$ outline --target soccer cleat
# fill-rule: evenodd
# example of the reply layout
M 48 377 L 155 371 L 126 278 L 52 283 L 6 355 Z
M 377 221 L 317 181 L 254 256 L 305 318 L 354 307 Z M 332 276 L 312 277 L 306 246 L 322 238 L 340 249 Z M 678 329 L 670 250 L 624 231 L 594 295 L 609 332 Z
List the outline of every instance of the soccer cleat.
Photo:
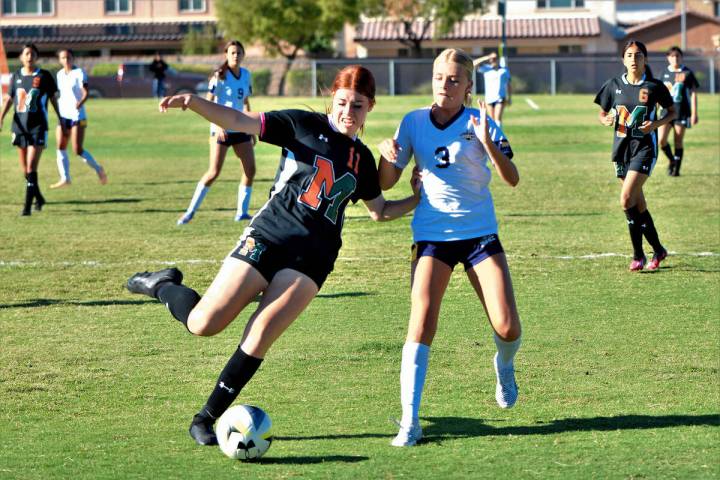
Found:
M 184 225 L 190 222 L 194 216 L 194 212 L 187 213 L 186 211 L 177 221 L 177 225 Z
M 28 208 L 24 208 L 21 213 L 20 215 L 23 216 L 31 216 L 31 210 Z
M 663 249 L 660 253 L 655 253 L 650 261 L 647 266 L 647 270 L 654 271 L 660 268 L 660 262 L 664 260 L 668 255 L 667 250 Z
M 194 439 L 197 444 L 207 446 L 217 445 L 218 443 L 216 435 L 213 429 L 214 420 L 200 415 L 195 415 L 189 429 L 190 436 Z
M 183 275 L 181 271 L 174 267 L 154 272 L 139 272 L 131 276 L 126 283 L 126 287 L 130 292 L 138 294 L 143 294 L 153 298 L 157 298 L 156 296 L 158 288 L 162 283 L 169 282 L 178 285 L 182 283 Z
M 44 197 L 43 196 L 39 196 L 36 198 L 35 205 L 35 210 L 37 211 L 41 211 L 46 202 Z
M 680 169 L 682 160 L 676 160 L 673 162 L 673 166 L 671 176 L 677 177 L 680 176 Z
M 56 189 L 61 188 L 68 187 L 71 185 L 71 181 L 63 179 L 62 179 L 57 182 L 49 186 L 50 189 Z
M 100 167 L 100 168 L 97 172 L 98 178 L 100 183 L 103 185 L 107 184 L 108 179 L 107 175 L 102 167 Z
M 670 176 L 674 176 L 675 164 L 676 163 L 674 160 L 670 160 L 668 166 L 667 171 L 667 175 Z
M 234 217 L 234 219 L 236 222 L 246 220 L 252 219 L 252 216 L 247 213 L 242 213 L 244 214 L 239 214 Z
M 631 271 L 642 271 L 645 266 L 646 262 L 646 258 L 644 255 L 642 258 L 638 259 L 633 259 L 629 267 L 630 272 Z
M 391 443 L 392 446 L 401 447 L 415 446 L 417 442 L 421 440 L 423 435 L 422 429 L 418 423 L 414 422 L 408 427 L 404 427 L 398 420 L 393 421 L 398 425 L 399 429 L 398 433 Z
M 497 402 L 500 407 L 505 409 L 512 408 L 516 402 L 518 397 L 518 387 L 515 380 L 514 369 L 513 365 L 500 368 L 498 364 L 498 354 L 496 353 L 493 361 L 496 374 L 496 392 L 495 396 Z

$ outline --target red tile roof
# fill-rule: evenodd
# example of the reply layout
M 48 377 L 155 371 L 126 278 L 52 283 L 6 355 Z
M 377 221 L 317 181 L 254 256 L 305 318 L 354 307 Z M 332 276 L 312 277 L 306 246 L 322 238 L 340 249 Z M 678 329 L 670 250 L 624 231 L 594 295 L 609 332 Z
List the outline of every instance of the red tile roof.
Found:
M 630 36 L 646 29 L 653 28 L 665 22 L 675 20 L 680 21 L 681 12 L 672 12 L 652 19 L 648 21 L 626 29 L 626 36 Z M 713 23 L 720 24 L 720 20 L 714 17 L 698 12 L 687 10 L 686 15 L 687 17 L 694 16 L 704 21 Z
M 506 22 L 506 38 L 547 38 L 570 37 L 586 37 L 597 36 L 601 34 L 600 22 L 597 16 L 563 18 L 557 17 L 509 18 Z M 443 39 L 454 40 L 499 39 L 501 35 L 501 20 L 497 18 L 478 18 L 476 19 L 466 19 L 458 23 L 451 32 L 443 36 Z M 388 41 L 397 40 L 405 37 L 399 33 L 404 33 L 405 29 L 402 23 L 386 19 L 372 19 L 360 23 L 356 29 L 355 41 Z M 422 38 L 429 41 L 434 35 L 434 28 L 432 24 Z M 415 21 L 412 28 L 419 36 L 422 29 L 421 21 Z

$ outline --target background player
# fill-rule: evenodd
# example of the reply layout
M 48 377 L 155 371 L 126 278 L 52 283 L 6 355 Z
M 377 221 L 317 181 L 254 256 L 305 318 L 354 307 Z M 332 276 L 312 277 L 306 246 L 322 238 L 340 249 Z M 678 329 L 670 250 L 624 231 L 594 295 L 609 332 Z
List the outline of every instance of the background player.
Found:
M 505 106 L 511 106 L 511 77 L 510 72 L 506 65 L 505 57 L 498 59 L 497 53 L 493 53 L 477 59 L 473 63 L 475 67 L 479 66 L 478 71 L 483 74 L 485 95 L 485 102 L 487 106 L 487 110 L 491 117 L 499 127 L 502 123 L 502 117 Z
M 210 187 L 219 176 L 225 160 L 230 145 L 241 162 L 243 173 L 238 190 L 238 201 L 235 222 L 251 218 L 248 212 L 255 170 L 255 160 L 253 146 L 256 138 L 243 132 L 225 129 L 211 123 L 210 152 L 209 167 L 197 185 L 190 203 L 186 211 L 177 222 L 178 226 L 185 224 L 191 220 L 208 192 Z M 225 44 L 225 61 L 217 71 L 212 74 L 206 99 L 240 111 L 250 111 L 249 97 L 251 93 L 251 73 L 240 66 L 245 54 L 243 45 L 236 39 Z
M 655 271 L 668 252 L 661 244 L 644 196 L 643 187 L 654 167 L 657 157 L 657 147 L 656 128 L 670 122 L 676 116 L 673 102 L 667 89 L 660 81 L 652 77 L 652 73 L 647 63 L 647 50 L 644 44 L 635 40 L 629 40 L 622 49 L 622 60 L 627 72 L 610 79 L 603 85 L 594 100 L 601 108 L 598 120 L 605 126 L 614 126 L 614 138 L 612 154 L 616 175 L 622 182 L 620 202 L 626 216 L 633 250 L 633 259 L 629 267 L 630 271 L 640 271 L 645 267 L 646 261 L 642 243 L 643 234 L 655 251 L 647 268 Z M 658 105 L 666 109 L 664 118 L 656 119 L 656 109 Z
M 679 176 L 684 151 L 683 142 L 686 129 L 698 123 L 697 102 L 696 90 L 700 86 L 692 70 L 682 64 L 683 54 L 681 49 L 675 46 L 668 50 L 667 55 L 668 67 L 660 74 L 660 79 L 669 90 L 673 100 L 677 118 L 668 124 L 659 127 L 660 143 L 661 148 L 669 160 L 667 172 L 672 176 Z M 674 154 L 668 143 L 668 138 L 671 127 L 674 133 Z M 661 116 L 667 114 L 663 110 Z
M 34 199 L 36 210 L 41 210 L 45 202 L 39 187 L 37 171 L 42 152 L 47 143 L 48 122 L 47 113 L 47 102 L 50 101 L 59 117 L 59 110 L 56 98 L 57 87 L 52 75 L 48 71 L 39 68 L 35 65 L 40 53 L 34 44 L 25 44 L 19 56 L 22 67 L 12 74 L 8 91 L 11 101 L 5 101 L 0 114 L 0 130 L 2 130 L 3 121 L 12 103 L 15 107 L 12 124 L 12 144 L 18 148 L 20 165 L 26 180 L 26 192 L 22 216 L 31 216 L 31 209 Z
M 519 182 L 519 174 L 511 159 L 513 155 L 510 146 L 499 127 L 487 116 L 484 103 L 480 110 L 464 107 L 469 104 L 472 87 L 473 60 L 463 50 L 447 49 L 436 58 L 433 67 L 433 105 L 405 114 L 394 138 L 381 143 L 380 182 L 383 189 L 392 188 L 413 156 L 422 178 L 422 196 L 412 221 L 413 237 L 411 272 L 411 312 L 406 342 L 403 348 L 400 375 L 402 415 L 399 432 L 392 442 L 393 446 L 413 446 L 423 436 L 419 421 L 419 409 L 428 363 L 430 346 L 436 333 L 441 303 L 456 263 L 461 263 L 485 310 L 493 330 L 497 351 L 493 361 L 496 374 L 496 400 L 502 408 L 512 408 L 517 398 L 513 359 L 520 346 L 521 326 L 505 254 L 497 235 L 497 223 L 492 199 L 488 186 L 492 175 L 486 163 L 491 162 L 500 178 L 513 187 Z
M 83 145 L 87 120 L 85 108 L 85 103 L 89 95 L 87 75 L 83 69 L 74 65 L 74 53 L 69 49 L 63 49 L 58 52 L 59 62 L 63 68 L 57 72 L 57 83 L 59 94 L 58 103 L 60 110 L 60 119 L 56 131 L 57 155 L 57 165 L 60 176 L 60 180 L 49 188 L 59 188 L 71 185 L 69 158 L 66 148 L 69 139 L 72 139 L 72 147 L 75 154 L 80 156 L 89 167 L 93 168 L 97 175 L 101 184 L 107 184 L 107 176 L 103 168 L 88 151 L 84 150 Z
M 258 307 L 249 319 L 239 346 L 227 363 L 205 405 L 192 421 L 190 433 L 197 443 L 207 445 L 217 443 L 212 424 L 231 404 L 256 371 L 272 344 L 294 321 L 317 294 L 332 269 L 340 247 L 345 208 L 349 201 L 363 200 L 374 221 L 397 219 L 414 208 L 418 201 L 419 185 L 414 181 L 414 195 L 399 201 L 386 201 L 380 191 L 377 170 L 372 152 L 357 138 L 374 103 L 375 84 L 372 74 L 365 68 L 356 65 L 346 67 L 337 74 L 332 86 L 332 106 L 329 115 L 299 110 L 288 110 L 264 113 L 243 112 L 190 95 L 181 95 L 162 99 L 160 110 L 171 108 L 191 109 L 222 128 L 260 136 L 261 140 L 282 147 L 282 157 L 270 198 L 254 217 L 203 297 L 182 284 L 182 274 L 175 268 L 153 273 L 138 273 L 128 280 L 127 287 L 130 291 L 158 298 L 192 334 L 208 336 L 220 333 L 257 295 L 262 294 Z

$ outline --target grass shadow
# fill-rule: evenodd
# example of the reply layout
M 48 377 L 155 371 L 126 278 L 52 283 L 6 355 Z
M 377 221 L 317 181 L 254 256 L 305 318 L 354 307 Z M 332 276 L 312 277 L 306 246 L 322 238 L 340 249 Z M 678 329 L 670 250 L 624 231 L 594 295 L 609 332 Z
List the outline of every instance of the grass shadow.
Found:
M 341 292 L 339 293 L 331 293 L 325 294 L 319 293 L 321 294 L 316 295 L 316 298 L 323 298 L 328 299 L 348 297 L 361 297 L 365 296 L 376 295 L 374 293 L 362 292 Z
M 304 456 L 269 458 L 262 458 L 254 463 L 263 464 L 315 464 L 332 462 L 343 463 L 355 463 L 369 460 L 369 457 L 363 456 L 331 455 L 327 455 L 323 456 Z
M 576 212 L 556 213 L 534 212 L 526 212 L 522 213 L 507 213 L 503 215 L 509 217 L 576 217 L 597 216 L 601 216 L 607 214 L 604 212 Z
M 108 199 L 91 200 L 87 199 L 70 200 L 60 201 L 55 201 L 55 200 L 47 202 L 48 205 L 83 205 L 106 204 L 113 204 L 136 203 L 143 201 L 142 199 L 138 198 L 112 198 Z
M 33 308 L 58 305 L 61 306 L 86 306 L 90 307 L 101 306 L 126 305 L 141 305 L 151 303 L 157 303 L 157 301 L 152 299 L 142 300 L 119 300 L 115 299 L 105 300 L 81 301 L 71 301 L 59 299 L 46 299 L 37 299 L 11 304 L 0 304 L 0 310 L 4 309 L 27 308 Z

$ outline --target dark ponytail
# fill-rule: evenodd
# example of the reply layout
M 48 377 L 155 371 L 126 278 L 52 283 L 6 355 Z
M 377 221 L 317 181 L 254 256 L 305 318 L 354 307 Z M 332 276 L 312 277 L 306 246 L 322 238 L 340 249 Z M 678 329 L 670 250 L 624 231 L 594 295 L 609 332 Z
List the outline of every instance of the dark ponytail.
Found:
M 227 59 L 213 72 L 213 76 L 217 76 L 220 80 L 225 80 L 227 70 L 229 69 L 229 65 Z M 244 57 L 245 51 L 244 46 L 240 41 L 236 40 L 231 40 L 224 45 L 224 51 L 225 55 L 231 46 L 236 46 L 241 51 Z

